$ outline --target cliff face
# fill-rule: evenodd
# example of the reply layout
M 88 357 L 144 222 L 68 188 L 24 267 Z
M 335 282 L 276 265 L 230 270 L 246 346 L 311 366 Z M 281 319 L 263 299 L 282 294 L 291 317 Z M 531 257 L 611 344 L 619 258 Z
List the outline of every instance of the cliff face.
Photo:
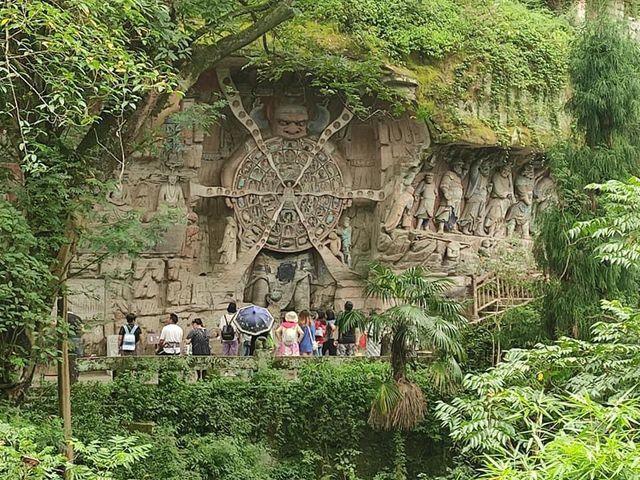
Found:
M 280 28 L 274 37 L 272 51 L 266 53 L 256 48 L 251 54 L 265 77 L 279 81 L 296 70 L 309 72 L 327 96 L 337 95 L 356 108 L 363 99 L 373 99 L 374 107 L 362 113 L 364 117 L 386 102 L 396 107 L 407 100 L 417 117 L 429 121 L 435 142 L 458 142 L 510 146 L 547 146 L 567 132 L 569 124 L 563 109 L 567 94 L 566 87 L 568 49 L 575 30 L 569 20 L 577 15 L 571 8 L 559 14 L 533 2 L 477 0 L 439 0 L 431 3 L 418 0 L 322 0 L 301 2 L 301 12 L 295 20 Z
M 460 296 L 471 292 L 477 276 L 495 270 L 491 262 L 509 263 L 511 257 L 524 269 L 538 214 L 554 204 L 554 189 L 541 149 L 562 136 L 568 125 L 562 114 L 571 27 L 561 16 L 511 0 L 317 0 L 300 2 L 300 14 L 262 43 L 252 45 L 242 58 L 234 58 L 202 74 L 185 98 L 177 99 L 148 126 L 156 131 L 156 147 L 137 156 L 128 169 L 120 189 L 109 194 L 107 216 L 118 218 L 135 208 L 146 222 L 171 208 L 180 218 L 157 247 L 136 259 L 117 259 L 83 271 L 69 299 L 75 311 L 87 316 L 116 317 L 133 310 L 148 333 L 159 330 L 160 321 L 173 311 L 187 324 L 192 317 L 216 318 L 230 299 L 265 306 L 278 315 L 282 309 L 338 308 L 349 298 L 360 308 L 374 308 L 362 290 L 367 265 L 374 259 L 399 270 L 422 265 L 434 274 L 452 279 Z M 204 128 L 190 120 L 198 113 L 223 104 L 222 116 Z M 97 349 L 119 324 L 117 320 L 84 340 Z M 76 265 L 82 265 L 93 252 L 80 252 Z M 91 297 L 81 291 L 88 285 L 95 287 Z

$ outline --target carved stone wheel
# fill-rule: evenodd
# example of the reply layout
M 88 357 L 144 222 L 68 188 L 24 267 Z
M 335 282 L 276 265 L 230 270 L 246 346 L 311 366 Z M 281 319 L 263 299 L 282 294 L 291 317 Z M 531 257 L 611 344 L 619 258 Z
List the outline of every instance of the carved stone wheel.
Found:
M 336 226 L 348 200 L 341 198 L 342 184 L 342 175 L 335 160 L 322 149 L 313 158 L 311 152 L 316 142 L 309 139 L 289 140 L 275 138 L 265 141 L 267 151 L 272 155 L 273 167 L 265 154 L 258 147 L 251 150 L 241 162 L 236 172 L 233 188 L 245 194 L 232 199 L 237 218 L 246 234 L 258 238 L 269 231 L 265 247 L 278 252 L 299 252 L 312 247 L 314 238 L 321 242 Z

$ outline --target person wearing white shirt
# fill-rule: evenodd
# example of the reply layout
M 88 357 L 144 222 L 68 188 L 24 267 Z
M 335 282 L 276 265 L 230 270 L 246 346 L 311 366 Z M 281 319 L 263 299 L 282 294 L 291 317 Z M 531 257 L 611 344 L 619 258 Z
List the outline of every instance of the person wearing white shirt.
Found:
M 179 355 L 181 352 L 181 348 L 183 336 L 183 329 L 178 324 L 178 316 L 174 313 L 170 313 L 170 323 L 164 326 L 161 333 L 156 353 L 159 355 Z

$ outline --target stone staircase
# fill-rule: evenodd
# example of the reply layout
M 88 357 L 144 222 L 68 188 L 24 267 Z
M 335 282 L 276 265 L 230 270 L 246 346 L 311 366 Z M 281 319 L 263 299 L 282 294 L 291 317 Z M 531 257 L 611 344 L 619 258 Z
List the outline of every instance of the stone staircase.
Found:
M 505 311 L 518 306 L 526 305 L 537 298 L 536 294 L 530 286 L 523 283 L 519 283 L 511 281 L 507 281 L 494 273 L 491 273 L 480 276 L 472 277 L 473 304 L 472 319 L 472 323 L 477 322 L 503 314 Z

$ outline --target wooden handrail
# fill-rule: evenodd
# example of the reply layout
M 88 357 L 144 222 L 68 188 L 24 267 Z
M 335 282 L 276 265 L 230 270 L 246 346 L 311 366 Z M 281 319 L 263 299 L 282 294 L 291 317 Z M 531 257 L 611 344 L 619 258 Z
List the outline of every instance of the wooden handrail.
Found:
M 473 320 L 494 316 L 501 313 L 507 308 L 518 306 L 528 303 L 535 298 L 534 292 L 523 283 L 515 283 L 508 282 L 495 273 L 491 272 L 478 276 L 472 276 L 473 308 Z

